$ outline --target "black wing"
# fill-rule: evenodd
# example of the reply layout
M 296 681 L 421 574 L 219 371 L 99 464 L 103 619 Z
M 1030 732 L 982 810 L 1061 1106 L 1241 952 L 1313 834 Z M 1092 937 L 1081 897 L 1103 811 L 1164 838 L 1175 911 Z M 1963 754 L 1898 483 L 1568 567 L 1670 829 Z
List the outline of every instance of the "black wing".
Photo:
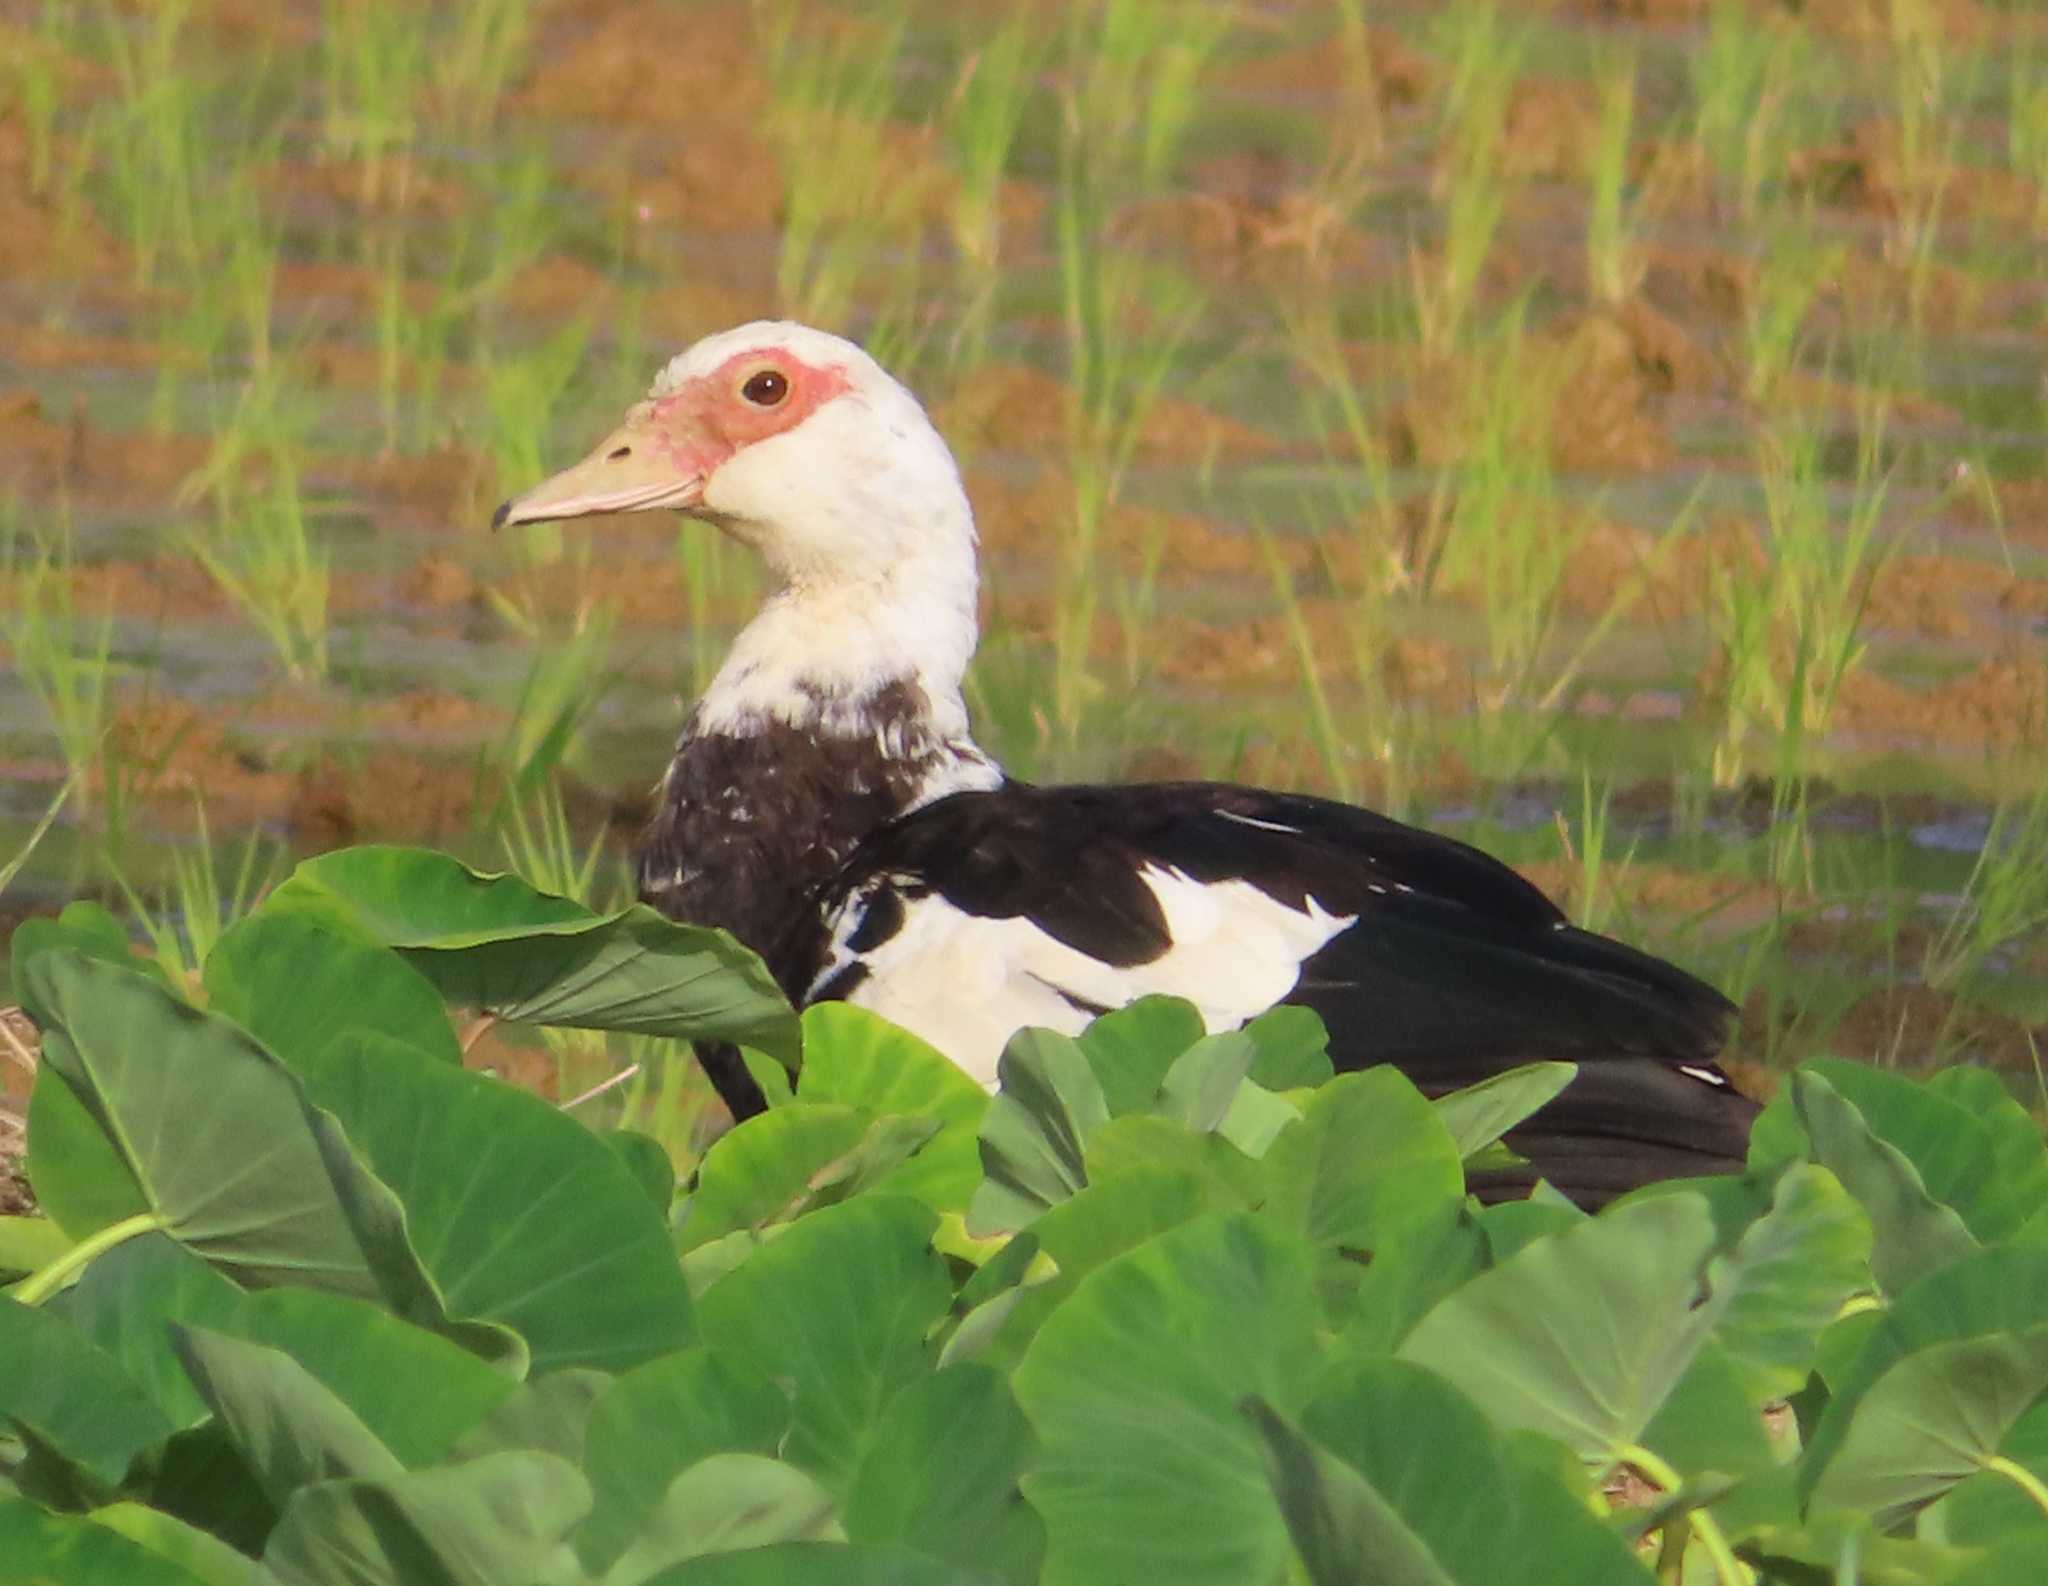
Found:
M 1285 1000 L 1315 1008 L 1330 1029 L 1332 1058 L 1344 1070 L 1390 1061 L 1435 1095 L 1530 1061 L 1555 1058 L 1580 1064 L 1579 1078 L 1511 1141 L 1541 1175 L 1589 1203 L 1655 1178 L 1739 1168 L 1754 1110 L 1715 1065 L 1736 1011 L 1718 992 L 1673 965 L 1572 925 L 1540 891 L 1500 862 L 1464 844 L 1334 801 L 1214 784 L 1037 788 L 1021 784 L 947 798 L 884 827 L 858 850 L 823 900 L 838 932 L 819 954 L 816 996 L 846 996 L 899 1012 L 880 976 L 907 983 L 930 965 L 890 943 L 935 935 L 903 929 L 919 910 L 944 910 L 951 929 L 1013 959 L 1019 985 L 1052 988 L 1079 1017 L 1171 984 L 1177 942 L 1160 889 L 1211 888 L 1223 908 L 1249 888 L 1286 910 L 1340 917 L 1327 934 L 1313 932 L 1280 980 Z M 1003 1002 L 984 993 L 980 1012 L 1002 1023 Z M 1267 932 L 1245 954 L 1283 949 Z M 1248 986 L 1268 966 L 1245 965 Z M 1510 1194 L 1512 1175 L 1486 1187 Z

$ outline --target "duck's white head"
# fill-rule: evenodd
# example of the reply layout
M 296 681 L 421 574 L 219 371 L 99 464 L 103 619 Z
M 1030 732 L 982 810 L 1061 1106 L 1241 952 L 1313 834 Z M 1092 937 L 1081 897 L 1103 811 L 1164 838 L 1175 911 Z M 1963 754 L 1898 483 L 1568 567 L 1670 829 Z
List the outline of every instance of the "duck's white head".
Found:
M 671 360 L 657 375 L 648 394 L 585 459 L 503 504 L 493 523 L 505 525 L 641 510 L 672 509 L 708 520 L 754 547 L 784 584 L 800 586 L 826 582 L 873 583 L 903 558 L 972 541 L 972 521 L 954 460 L 917 400 L 852 341 L 798 323 L 761 321 L 708 336 Z
M 948 732 L 966 733 L 959 684 L 975 644 L 975 538 L 972 516 L 953 458 L 917 399 L 855 344 L 797 323 L 762 321 L 706 337 L 670 361 L 647 394 L 583 460 L 503 504 L 493 520 L 499 526 L 632 511 L 670 509 L 709 521 L 758 551 L 779 588 L 741 636 L 699 712 L 722 723 L 754 714 L 796 723 L 900 681 L 921 684 Z

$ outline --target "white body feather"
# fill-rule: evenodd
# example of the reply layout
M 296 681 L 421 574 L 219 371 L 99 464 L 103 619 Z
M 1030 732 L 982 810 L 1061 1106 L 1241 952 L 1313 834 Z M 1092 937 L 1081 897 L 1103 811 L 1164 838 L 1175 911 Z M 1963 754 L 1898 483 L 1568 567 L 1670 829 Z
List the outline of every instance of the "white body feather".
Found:
M 1301 964 L 1356 918 L 1329 914 L 1311 897 L 1305 911 L 1289 907 L 1242 880 L 1202 883 L 1176 870 L 1148 866 L 1140 875 L 1164 913 L 1173 946 L 1157 958 L 1132 967 L 1108 964 L 1054 939 L 1025 917 L 995 918 L 965 914 L 936 893 L 906 902 L 903 925 L 887 942 L 858 955 L 847 946 L 865 911 L 867 898 L 854 897 L 833 923 L 832 953 L 821 982 L 857 959 L 869 972 L 846 998 L 912 1030 L 987 1087 L 995 1084 L 997 1059 L 1012 1033 L 1029 1025 L 1076 1033 L 1093 1017 L 1088 1007 L 1115 1008 L 1153 993 L 1182 997 L 1195 1004 L 1210 1032 L 1235 1028 L 1280 1001 L 1295 986 Z

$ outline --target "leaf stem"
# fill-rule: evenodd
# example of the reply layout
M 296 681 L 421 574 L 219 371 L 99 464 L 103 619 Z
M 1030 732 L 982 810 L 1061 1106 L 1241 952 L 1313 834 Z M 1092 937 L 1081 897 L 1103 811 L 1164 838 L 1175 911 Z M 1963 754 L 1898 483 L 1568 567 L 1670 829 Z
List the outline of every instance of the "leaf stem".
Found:
M 2006 1456 L 1993 1454 L 1980 1459 L 1981 1467 L 2004 1476 L 2020 1488 L 2044 1514 L 2048 1514 L 2048 1485 L 2027 1468 Z
M 38 1305 L 99 1255 L 132 1237 L 168 1228 L 167 1219 L 157 1211 L 136 1214 L 113 1223 L 82 1240 L 44 1267 L 24 1278 L 14 1289 L 13 1296 L 19 1303 L 30 1306 Z
M 1687 1518 L 1713 1564 L 1718 1586 L 1753 1586 L 1754 1576 L 1734 1555 L 1715 1518 L 1703 1508 L 1690 1511 Z M 1620 1452 L 1621 1460 L 1637 1468 L 1663 1491 L 1676 1494 L 1683 1485 L 1683 1476 L 1655 1453 L 1640 1445 L 1631 1445 Z

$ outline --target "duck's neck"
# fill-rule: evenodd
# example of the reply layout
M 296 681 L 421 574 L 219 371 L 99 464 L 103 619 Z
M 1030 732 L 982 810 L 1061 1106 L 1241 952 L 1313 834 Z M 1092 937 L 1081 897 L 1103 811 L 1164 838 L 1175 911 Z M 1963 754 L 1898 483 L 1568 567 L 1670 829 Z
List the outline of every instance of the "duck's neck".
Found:
M 671 917 L 725 928 L 767 958 L 793 996 L 804 965 L 783 963 L 820 887 L 865 837 L 899 815 L 949 793 L 999 785 L 1003 772 L 972 740 L 961 688 L 975 640 L 973 548 L 968 538 L 961 557 L 935 565 L 899 564 L 883 579 L 859 586 L 819 581 L 785 584 L 747 627 L 685 725 L 640 856 L 641 895 Z

